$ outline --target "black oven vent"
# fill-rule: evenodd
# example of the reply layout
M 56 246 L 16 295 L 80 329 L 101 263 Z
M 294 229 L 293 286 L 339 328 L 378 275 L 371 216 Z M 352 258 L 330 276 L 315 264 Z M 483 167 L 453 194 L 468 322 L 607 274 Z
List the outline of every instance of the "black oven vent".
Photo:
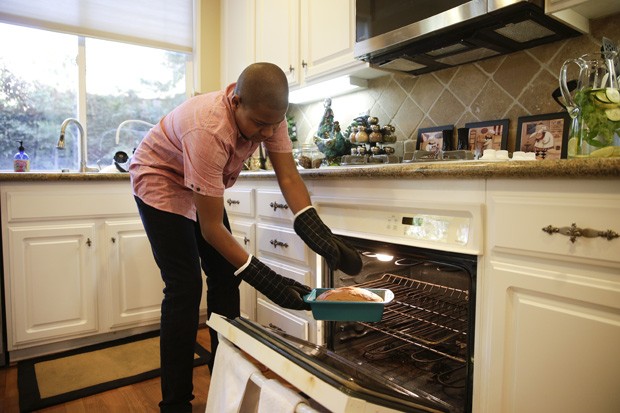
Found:
M 366 327 L 461 363 L 466 363 L 466 356 L 462 350 L 467 346 L 469 295 L 467 291 L 392 274 L 384 274 L 381 278 L 357 285 L 362 288 L 386 288 L 392 290 L 395 296 L 394 300 L 385 307 L 381 322 L 375 323 L 361 323 Z

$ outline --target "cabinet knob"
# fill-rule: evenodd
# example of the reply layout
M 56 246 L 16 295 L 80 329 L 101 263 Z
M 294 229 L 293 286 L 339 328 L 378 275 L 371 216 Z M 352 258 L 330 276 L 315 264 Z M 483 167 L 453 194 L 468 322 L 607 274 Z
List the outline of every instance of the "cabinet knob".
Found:
M 578 237 L 592 238 L 601 237 L 610 241 L 613 239 L 620 237 L 618 233 L 610 229 L 602 231 L 588 228 L 583 229 L 577 226 L 575 222 L 569 227 L 560 227 L 560 228 L 550 225 L 542 228 L 542 230 L 550 235 L 557 233 L 563 235 L 568 236 L 571 242 L 574 243 Z
M 114 243 L 116 242 L 116 238 L 115 237 L 111 237 L 111 242 Z
M 308 65 L 306 61 L 305 63 L 305 60 L 302 60 L 302 66 L 303 68 L 307 68 Z
M 92 240 L 91 242 L 90 238 L 87 238 L 86 245 L 90 247 L 92 244 Z
M 243 243 L 244 241 L 244 245 L 247 245 L 250 241 L 250 239 L 244 236 Z
M 291 65 L 289 65 L 289 73 L 293 73 L 294 71 L 294 67 Z
M 274 248 L 276 248 L 279 246 L 283 248 L 288 248 L 288 244 L 284 242 L 279 241 L 276 239 L 274 239 L 270 241 L 270 244 L 273 245 Z
M 285 210 L 289 208 L 287 204 L 282 204 L 275 202 L 271 202 L 270 205 L 273 209 L 275 211 L 279 208 L 285 209 Z
M 226 202 L 227 202 L 229 206 L 230 206 L 234 204 L 240 204 L 240 201 L 238 200 L 234 200 L 229 198 Z

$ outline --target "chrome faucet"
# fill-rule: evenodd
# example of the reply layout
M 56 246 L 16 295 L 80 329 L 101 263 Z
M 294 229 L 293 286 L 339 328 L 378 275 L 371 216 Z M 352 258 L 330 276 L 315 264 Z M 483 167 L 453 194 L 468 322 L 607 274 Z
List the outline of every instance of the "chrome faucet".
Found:
M 137 123 L 145 125 L 151 128 L 155 125 L 145 121 L 136 119 L 131 119 L 121 122 L 117 128 L 115 141 L 118 146 L 120 139 L 120 132 L 123 126 L 130 123 Z
M 57 143 L 57 149 L 65 149 L 65 132 L 67 127 L 70 123 L 74 123 L 77 126 L 79 134 L 78 148 L 79 152 L 79 156 L 78 160 L 79 166 L 79 172 L 94 172 L 99 170 L 96 168 L 91 168 L 87 167 L 86 140 L 86 136 L 82 126 L 78 120 L 74 118 L 66 118 L 61 125 L 60 135 L 59 139 Z

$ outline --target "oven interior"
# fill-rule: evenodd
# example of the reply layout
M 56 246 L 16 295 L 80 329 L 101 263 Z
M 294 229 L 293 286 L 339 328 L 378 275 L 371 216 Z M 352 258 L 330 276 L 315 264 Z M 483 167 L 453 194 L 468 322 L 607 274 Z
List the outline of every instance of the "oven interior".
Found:
M 441 401 L 448 406 L 451 413 L 471 412 L 475 300 L 475 285 L 477 257 L 458 253 L 424 249 L 359 238 L 343 237 L 361 252 L 364 263 L 362 273 L 351 277 L 339 271 L 332 272 L 325 264 L 323 282 L 326 287 L 356 286 L 370 288 L 389 288 L 395 293 L 395 299 L 385 307 L 382 320 L 376 323 L 356 322 L 325 322 L 327 348 L 336 354 L 356 364 L 358 368 L 410 391 L 421 391 Z

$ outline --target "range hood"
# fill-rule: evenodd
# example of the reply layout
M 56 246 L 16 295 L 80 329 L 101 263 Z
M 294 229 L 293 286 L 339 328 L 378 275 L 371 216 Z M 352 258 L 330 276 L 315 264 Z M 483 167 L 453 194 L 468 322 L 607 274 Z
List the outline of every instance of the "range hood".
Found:
M 580 35 L 578 31 L 545 14 L 543 0 L 399 0 L 395 1 L 377 0 L 356 0 L 356 39 L 354 54 L 356 58 L 370 63 L 373 68 L 417 75 L 477 61 Z

